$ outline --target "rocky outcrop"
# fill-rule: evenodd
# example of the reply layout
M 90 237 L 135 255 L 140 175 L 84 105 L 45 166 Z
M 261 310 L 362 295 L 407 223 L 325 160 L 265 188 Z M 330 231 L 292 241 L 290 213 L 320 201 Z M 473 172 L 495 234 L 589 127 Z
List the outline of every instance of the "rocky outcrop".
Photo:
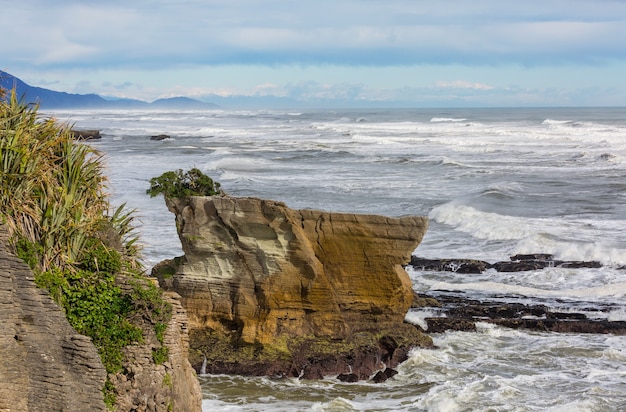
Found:
M 466 298 L 462 292 L 458 294 L 448 291 L 433 291 L 427 294 L 415 294 L 412 306 L 415 309 L 427 308 L 428 312 L 437 314 L 437 317 L 428 317 L 424 319 L 429 333 L 437 333 L 449 330 L 464 331 L 476 331 L 476 322 L 486 322 L 516 329 L 571 333 L 608 333 L 618 335 L 626 335 L 626 321 L 612 321 L 607 319 L 606 313 L 613 311 L 623 311 L 623 307 L 613 307 L 610 303 L 600 307 L 597 303 L 571 301 L 568 308 L 560 311 L 543 304 L 531 305 L 515 301 L 520 297 L 508 296 L 486 297 L 480 300 Z M 428 259 L 412 256 L 410 264 L 417 271 L 451 271 L 468 275 L 481 273 L 489 268 L 499 272 L 518 272 L 540 270 L 550 267 L 558 267 L 572 269 L 602 267 L 601 263 L 596 261 L 567 261 L 555 260 L 552 254 L 537 253 L 512 255 L 509 260 L 492 263 L 471 259 Z M 598 312 L 597 317 L 588 317 L 585 313 Z
M 611 305 L 599 306 L 593 303 L 581 302 L 570 302 L 571 306 L 564 310 L 560 311 L 541 304 L 528 304 L 512 301 L 506 302 L 499 299 L 487 299 L 479 300 L 467 298 L 458 294 L 446 293 L 435 294 L 415 294 L 412 307 L 421 309 L 427 308 L 438 313 L 439 317 L 425 317 L 428 333 L 438 333 L 450 330 L 461 331 L 476 331 L 476 322 L 485 322 L 515 329 L 527 329 L 545 332 L 607 334 L 626 335 L 626 321 L 614 321 L 606 319 L 606 314 L 613 310 L 623 311 L 623 307 L 615 307 Z M 594 317 L 589 317 L 583 312 L 591 313 L 596 312 L 598 316 Z
M 356 373 L 361 380 L 385 366 L 391 367 L 404 359 L 410 346 L 431 344 L 430 339 L 402 321 L 413 299 L 411 281 L 403 268 L 426 232 L 427 218 L 414 216 L 399 218 L 290 209 L 280 202 L 250 198 L 216 197 L 167 200 L 168 207 L 176 216 L 176 223 L 185 255 L 157 267 L 154 272 L 163 287 L 178 292 L 189 317 L 192 363 L 198 369 L 205 358 L 207 372 L 270 374 L 311 377 L 334 373 Z
M 409 264 L 418 270 L 446 271 L 450 271 L 458 273 L 477 274 L 481 273 L 488 269 L 493 269 L 499 272 L 518 272 L 545 269 L 547 267 L 578 268 L 598 268 L 603 265 L 597 261 L 567 261 L 555 260 L 551 254 L 518 254 L 510 257 L 510 261 L 502 261 L 493 263 L 472 259 L 428 259 L 415 256 L 412 256 Z
M 77 140 L 94 140 L 101 139 L 102 137 L 99 130 L 74 130 L 74 129 L 70 131 L 72 138 L 73 138 Z
M 144 338 L 141 344 L 127 346 L 124 350 L 124 358 L 123 370 L 116 374 L 110 374 L 109 379 L 115 388 L 116 401 L 115 409 L 119 411 L 151 411 L 155 412 L 178 411 L 200 411 L 202 398 L 201 389 L 196 374 L 188 360 L 189 346 L 186 314 L 180 303 L 180 296 L 172 292 L 165 292 L 164 298 L 172 307 L 172 317 L 166 327 L 162 344 L 158 340 L 151 322 L 145 322 L 142 328 Z M 155 362 L 154 353 L 161 348 L 167 348 L 167 358 L 162 362 Z M 120 288 L 130 290 L 138 280 L 121 278 Z
M 24 262 L 9 252 L 7 246 L 6 232 L 0 225 L 0 329 L 0 411 L 106 411 L 103 390 L 107 374 L 97 350 L 90 338 L 79 334 L 70 326 L 62 310 L 45 291 L 35 285 L 32 272 Z M 163 344 L 168 349 L 167 360 L 156 366 L 152 355 L 154 349 L 161 346 L 151 325 L 144 333 L 144 342 L 140 345 L 132 345 L 125 348 L 124 371 L 109 375 L 116 398 L 115 411 L 201 411 L 201 391 L 197 377 L 188 360 L 189 345 L 186 313 L 180 303 L 180 296 L 168 291 L 165 298 L 172 306 L 172 317 L 164 333 Z
M 31 271 L 20 259 L 9 253 L 6 247 L 6 231 L 0 226 L 0 320 L 0 347 L 2 351 L 0 358 L 0 411 L 105 411 L 102 389 L 106 378 L 106 372 L 97 351 L 90 338 L 79 334 L 69 325 L 63 312 L 44 291 L 36 287 Z

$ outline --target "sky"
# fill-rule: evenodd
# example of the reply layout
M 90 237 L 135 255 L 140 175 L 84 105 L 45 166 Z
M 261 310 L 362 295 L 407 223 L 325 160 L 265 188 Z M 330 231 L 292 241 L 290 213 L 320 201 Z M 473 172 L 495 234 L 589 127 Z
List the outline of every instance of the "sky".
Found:
M 385 105 L 428 107 L 481 106 L 626 106 L 626 0 L 331 0 L 300 1 L 294 0 L 30 0 L 26 1 L 0 0 L 4 24 L 0 44 L 0 68 L 31 85 L 73 93 L 89 93 L 151 101 L 163 97 L 186 96 L 210 101 L 211 96 L 274 96 L 318 106 Z

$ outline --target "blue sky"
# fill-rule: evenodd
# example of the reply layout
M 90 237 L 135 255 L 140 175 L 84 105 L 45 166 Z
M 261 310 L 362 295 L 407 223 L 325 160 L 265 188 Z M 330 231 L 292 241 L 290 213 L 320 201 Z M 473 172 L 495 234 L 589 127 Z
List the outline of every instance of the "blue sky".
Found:
M 333 0 L 300 1 L 292 0 L 114 0 L 16 1 L 0 0 L 0 9 L 5 20 L 0 48 L 0 68 L 32 85 L 76 93 L 90 93 L 147 100 L 183 95 L 202 99 L 213 94 L 222 95 L 281 96 L 321 105 L 348 105 L 365 101 L 418 106 L 626 106 L 626 0 L 528 0 L 524 1 L 490 0 Z

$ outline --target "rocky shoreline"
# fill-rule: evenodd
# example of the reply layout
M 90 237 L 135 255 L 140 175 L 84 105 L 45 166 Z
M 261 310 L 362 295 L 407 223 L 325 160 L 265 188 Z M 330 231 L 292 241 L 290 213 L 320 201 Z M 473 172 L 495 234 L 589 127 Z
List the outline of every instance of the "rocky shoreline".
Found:
M 427 328 L 418 327 L 428 333 L 438 333 L 448 331 L 476 331 L 476 322 L 485 322 L 515 329 L 524 329 L 545 332 L 574 333 L 585 333 L 626 335 L 626 321 L 608 321 L 606 314 L 615 308 L 612 304 L 601 305 L 589 302 L 557 302 L 562 309 L 557 309 L 548 304 L 527 304 L 519 301 L 523 299 L 518 296 L 508 296 L 486 297 L 482 299 L 468 298 L 464 292 L 450 291 L 438 291 L 429 293 L 415 294 L 412 309 L 429 309 L 438 316 L 426 317 Z M 518 272 L 543 269 L 549 267 L 558 267 L 575 269 L 582 268 L 598 268 L 602 266 L 598 261 L 556 261 L 551 254 L 527 254 L 511 256 L 509 261 L 497 262 L 493 264 L 479 260 L 465 259 L 428 259 L 412 256 L 410 264 L 415 270 L 440 271 L 453 271 L 457 273 L 478 274 L 490 268 L 500 272 Z

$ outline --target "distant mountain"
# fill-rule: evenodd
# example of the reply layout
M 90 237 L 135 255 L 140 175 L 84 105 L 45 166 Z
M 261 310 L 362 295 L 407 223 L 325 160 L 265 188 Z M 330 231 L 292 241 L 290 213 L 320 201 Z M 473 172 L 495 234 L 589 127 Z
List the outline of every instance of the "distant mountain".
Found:
M 73 94 L 55 91 L 43 88 L 31 86 L 27 84 L 18 78 L 6 72 L 0 71 L 0 87 L 10 90 L 15 88 L 18 97 L 24 98 L 26 102 L 33 103 L 39 103 L 41 108 L 50 109 L 89 108 L 143 108 L 148 109 L 152 108 L 159 109 L 207 109 L 219 107 L 217 105 L 196 100 L 184 97 L 177 97 L 165 99 L 160 99 L 150 103 L 144 101 L 132 99 L 105 99 L 96 94 Z
M 185 97 L 175 97 L 169 98 L 159 99 L 151 103 L 150 106 L 156 108 L 163 108 L 186 109 L 196 109 L 217 108 L 218 106 L 214 104 L 202 102 L 197 100 Z

